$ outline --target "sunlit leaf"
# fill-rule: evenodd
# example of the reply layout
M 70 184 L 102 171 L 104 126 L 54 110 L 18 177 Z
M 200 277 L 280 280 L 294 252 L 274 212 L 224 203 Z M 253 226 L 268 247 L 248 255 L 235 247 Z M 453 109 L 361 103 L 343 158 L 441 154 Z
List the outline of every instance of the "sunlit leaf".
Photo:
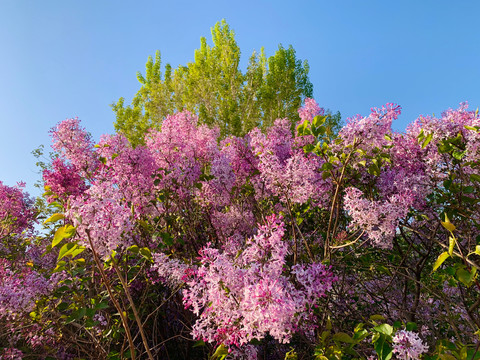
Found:
M 57 213 L 50 216 L 46 221 L 45 219 L 44 224 L 52 223 L 64 218 L 65 217 L 64 214 Z
M 450 255 L 449 254 L 448 252 L 443 252 L 437 259 L 433 267 L 433 271 L 436 271 Z
M 69 224 L 66 225 L 58 228 L 54 236 L 54 238 L 51 245 L 54 247 L 60 243 L 63 239 L 72 237 L 75 233 L 75 227 Z

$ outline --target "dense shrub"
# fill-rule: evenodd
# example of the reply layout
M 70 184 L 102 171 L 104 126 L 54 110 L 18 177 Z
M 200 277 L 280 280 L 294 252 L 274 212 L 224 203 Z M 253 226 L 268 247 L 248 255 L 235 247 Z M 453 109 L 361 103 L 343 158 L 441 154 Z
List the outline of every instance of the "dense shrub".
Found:
M 85 358 L 254 359 L 392 359 L 468 359 L 479 358 L 479 267 L 480 119 L 477 112 L 468 111 L 466 104 L 439 117 L 420 117 L 402 133 L 393 132 L 390 125 L 400 114 L 400 107 L 390 103 L 366 116 L 350 119 L 333 140 L 326 132 L 324 111 L 310 98 L 298 112 L 302 119 L 293 136 L 289 120 L 281 119 L 263 133 L 256 128 L 242 138 L 232 137 L 219 141 L 219 130 L 197 125 L 197 117 L 185 111 L 164 119 L 161 130 L 150 130 L 142 146 L 132 147 L 122 135 L 103 136 L 96 145 L 76 118 L 63 121 L 52 130 L 54 156 L 50 167 L 44 170 L 45 196 L 54 214 L 45 221 L 45 230 L 36 235 L 32 230 L 37 214 L 23 191 L 0 184 L 0 235 L 0 337 L 1 359 L 28 358 L 78 359 Z

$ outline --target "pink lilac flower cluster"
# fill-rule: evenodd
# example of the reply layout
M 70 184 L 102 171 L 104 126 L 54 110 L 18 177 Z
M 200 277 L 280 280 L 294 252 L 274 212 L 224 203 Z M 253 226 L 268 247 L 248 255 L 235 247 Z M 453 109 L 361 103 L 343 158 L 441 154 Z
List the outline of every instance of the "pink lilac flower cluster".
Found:
M 56 201 L 60 198 L 65 201 L 71 196 L 75 197 L 83 193 L 87 188 L 85 181 L 78 173 L 76 169 L 73 165 L 67 163 L 60 158 L 56 158 L 52 163 L 52 168 L 43 170 L 43 177 L 46 187 L 52 194 L 46 197 L 49 203 Z
M 9 348 L 5 348 L 1 354 L 0 352 L 0 360 L 22 360 L 24 355 L 22 351 L 16 348 L 10 347 Z
M 186 111 L 169 116 L 163 121 L 161 131 L 151 130 L 146 137 L 146 145 L 150 150 L 156 166 L 160 171 L 158 188 L 172 190 L 181 198 L 186 198 L 192 196 L 193 186 L 198 182 L 203 169 L 209 164 L 218 153 L 217 140 L 219 133 L 218 129 L 211 129 L 204 125 L 197 126 L 198 117 Z
M 103 135 L 99 143 L 96 151 L 99 157 L 104 160 L 104 165 L 95 177 L 103 182 L 111 183 L 118 191 L 124 199 L 124 201 L 134 207 L 137 215 L 143 215 L 148 214 L 151 210 L 149 203 L 154 186 L 154 176 L 157 167 L 150 151 L 146 148 L 142 146 L 132 148 L 124 136 L 118 134 L 113 136 Z
M 411 331 L 398 330 L 393 338 L 393 352 L 397 354 L 398 359 L 403 360 L 419 360 L 422 354 L 428 351 L 428 347 L 424 345 L 418 334 Z
M 171 259 L 163 253 L 157 253 L 153 255 L 153 264 L 151 268 L 152 271 L 156 271 L 160 277 L 160 280 L 167 285 L 174 288 L 182 284 L 188 271 L 189 267 L 185 264 L 180 261 L 175 259 Z
M 344 199 L 344 208 L 352 219 L 349 226 L 353 230 L 357 229 L 364 230 L 368 238 L 375 245 L 382 248 L 390 248 L 398 223 L 399 219 L 404 217 L 407 213 L 413 199 L 407 196 L 402 196 L 398 194 L 392 195 L 388 198 L 381 201 L 375 201 L 366 199 L 363 195 L 362 191 L 356 188 L 351 187 L 346 189 Z
M 299 115 L 301 120 L 306 120 L 311 121 L 315 118 L 313 117 L 320 115 L 324 115 L 325 111 L 323 108 L 321 108 L 315 100 L 310 98 L 306 98 L 304 102 L 304 106 L 298 110 Z
M 17 235 L 28 229 L 32 229 L 32 221 L 35 215 L 35 211 L 33 207 L 33 201 L 29 198 L 28 194 L 23 191 L 24 184 L 19 183 L 16 187 L 12 187 L 5 185 L 0 180 L 0 240 L 7 236 Z
M 468 174 L 474 173 L 478 173 L 478 169 L 472 170 L 471 165 L 476 163 L 480 154 L 480 135 L 474 128 L 480 126 L 480 118 L 477 112 L 468 110 L 468 104 L 463 102 L 457 110 L 450 109 L 442 113 L 442 117 L 438 118 L 431 116 L 421 116 L 414 122 L 407 127 L 406 136 L 416 140 L 421 133 L 426 137 L 431 136 L 431 141 L 421 152 L 421 157 L 416 157 L 417 161 L 423 161 L 425 165 L 425 170 L 431 179 L 443 180 L 448 173 L 449 165 L 449 159 L 439 152 L 437 145 L 442 141 L 449 138 L 454 138 L 458 135 L 460 135 L 465 144 L 465 152 L 462 161 L 462 171 Z
M 7 259 L 0 259 L 0 319 L 13 320 L 25 313 L 29 313 L 35 307 L 35 302 L 40 296 L 48 294 L 52 288 L 51 283 L 39 273 L 27 266 L 23 266 L 17 269 Z
M 339 137 L 343 139 L 346 144 L 352 144 L 355 142 L 363 144 L 364 149 L 369 151 L 374 149 L 375 147 L 380 148 L 388 143 L 384 135 L 391 132 L 391 125 L 393 120 L 397 119 L 401 112 L 401 107 L 395 104 L 390 103 L 380 108 L 371 108 L 371 114 L 367 117 L 357 116 L 348 120 L 347 124 L 339 131 Z
M 275 120 L 274 126 L 269 129 L 266 135 L 262 133 L 259 129 L 255 129 L 250 133 L 252 147 L 254 152 L 258 158 L 258 168 L 260 172 L 260 176 L 264 183 L 267 190 L 272 194 L 279 197 L 282 202 L 287 203 L 304 203 L 311 199 L 317 202 L 321 202 L 331 188 L 330 183 L 322 179 L 319 169 L 324 162 L 318 157 L 309 156 L 305 154 L 302 147 L 295 147 L 295 138 L 291 135 L 290 123 L 287 119 Z
M 185 306 L 191 308 L 199 317 L 193 328 L 193 336 L 209 342 L 223 343 L 228 346 L 240 347 L 254 339 L 261 340 L 267 333 L 280 342 L 285 343 L 289 341 L 293 333 L 308 325 L 300 322 L 297 314 L 308 312 L 307 305 L 312 305 L 330 289 L 335 278 L 322 264 L 315 264 L 304 266 L 297 265 L 291 272 L 301 286 L 297 287 L 289 279 L 285 258 L 288 253 L 288 244 L 282 238 L 284 234 L 284 224 L 281 219 L 272 215 L 266 219 L 266 224 L 259 227 L 258 234 L 246 242 L 244 250 L 239 254 L 220 251 L 208 246 L 201 251 L 201 265 L 191 272 L 186 282 L 187 287 L 183 292 Z
M 68 119 L 61 122 L 54 128 L 51 131 L 53 143 L 52 146 L 54 150 L 56 150 L 61 157 L 69 161 L 74 167 L 80 171 L 82 175 L 87 177 L 93 174 L 98 165 L 97 159 L 95 159 L 93 149 L 93 142 L 90 135 L 80 126 L 80 122 L 78 118 Z
M 115 184 L 106 181 L 93 184 L 85 193 L 85 197 L 76 198 L 70 201 L 70 207 L 66 212 L 66 216 L 73 222 L 82 245 L 90 248 L 90 240 L 93 243 L 96 251 L 102 258 L 106 258 L 110 256 L 112 251 L 120 247 L 127 247 L 132 244 L 132 233 L 134 226 L 132 220 L 132 214 Z

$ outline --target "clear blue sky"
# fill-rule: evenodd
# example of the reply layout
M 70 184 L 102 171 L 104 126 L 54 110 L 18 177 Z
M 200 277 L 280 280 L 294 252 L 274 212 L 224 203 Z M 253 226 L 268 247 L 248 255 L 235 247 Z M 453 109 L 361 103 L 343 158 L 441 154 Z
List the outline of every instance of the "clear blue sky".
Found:
M 310 66 L 310 78 L 314 86 L 314 95 L 319 104 L 334 111 L 339 110 L 344 118 L 358 114 L 367 115 L 371 107 L 394 101 L 403 107 L 403 114 L 394 128 L 401 131 L 420 114 L 438 113 L 467 100 L 474 109 L 480 106 L 480 50 L 479 1 L 405 0 L 400 1 L 366 0 L 267 1 L 261 0 L 225 1 L 150 1 L 0 0 L 0 180 L 11 186 L 21 180 L 26 181 L 30 192 L 37 195 L 32 186 L 39 177 L 31 151 L 42 143 L 50 147 L 49 129 L 64 118 L 78 116 L 97 141 L 101 134 L 113 132 L 114 115 L 109 105 L 123 95 L 128 103 L 139 88 L 135 71 L 143 71 L 147 57 L 160 49 L 164 63 L 169 62 L 175 67 L 193 60 L 194 49 L 198 48 L 200 36 L 206 36 L 210 42 L 210 28 L 224 17 L 235 31 L 244 64 L 254 49 L 265 47 L 267 56 L 274 53 L 279 43 L 294 46 L 299 59 L 308 59 Z

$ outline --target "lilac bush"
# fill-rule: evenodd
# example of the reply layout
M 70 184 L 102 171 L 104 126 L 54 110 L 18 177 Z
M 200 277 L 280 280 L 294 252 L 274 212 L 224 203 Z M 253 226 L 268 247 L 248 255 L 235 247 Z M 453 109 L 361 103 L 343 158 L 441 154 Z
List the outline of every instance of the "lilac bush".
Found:
M 288 119 L 279 119 L 264 132 L 256 128 L 243 137 L 219 138 L 219 130 L 198 124 L 197 115 L 185 111 L 165 117 L 161 130 L 149 130 L 142 145 L 133 147 L 122 134 L 104 135 L 96 145 L 77 119 L 65 120 L 52 129 L 54 156 L 43 172 L 49 215 L 40 234 L 34 231 L 38 211 L 21 187 L 0 186 L 0 345 L 2 357 L 40 356 L 63 359 L 99 358 L 106 359 L 206 358 L 333 359 L 477 359 L 480 323 L 478 274 L 480 250 L 478 198 L 480 194 L 480 120 L 477 112 L 469 111 L 466 103 L 435 118 L 421 116 L 402 133 L 392 132 L 392 123 L 400 114 L 400 107 L 392 103 L 372 110 L 370 116 L 350 118 L 337 135 L 329 134 L 325 125 L 329 115 L 312 99 L 306 99 L 295 133 Z

